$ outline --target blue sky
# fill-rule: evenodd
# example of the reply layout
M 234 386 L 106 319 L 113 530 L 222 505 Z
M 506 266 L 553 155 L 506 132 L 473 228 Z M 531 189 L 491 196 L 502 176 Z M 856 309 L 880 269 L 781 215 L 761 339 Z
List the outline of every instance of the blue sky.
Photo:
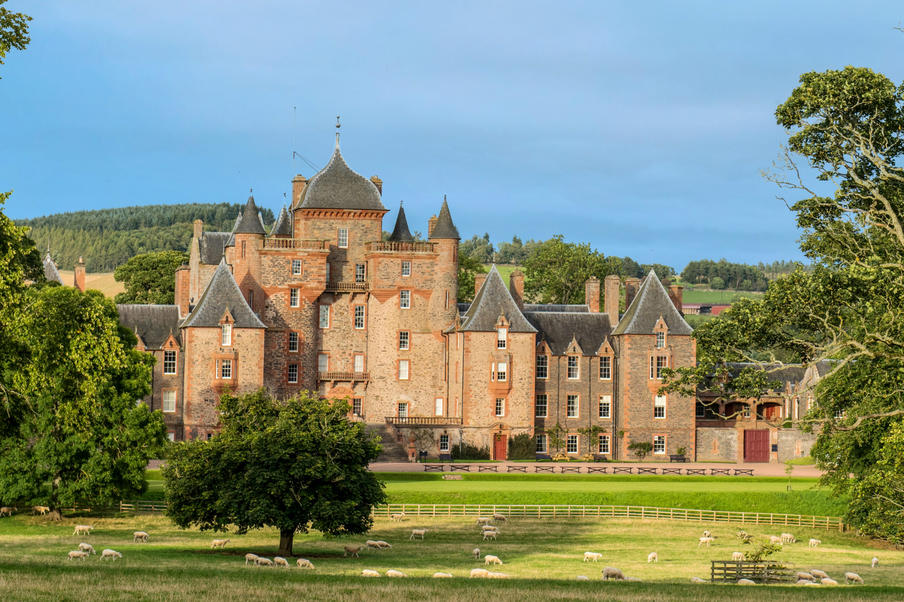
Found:
M 4 211 L 15 219 L 58 212 L 152 203 L 243 202 L 251 186 L 258 203 L 277 211 L 296 171 L 310 177 L 313 169 L 292 155 L 293 149 L 321 167 L 332 152 L 335 115 L 342 114 L 342 152 L 354 170 L 384 179 L 385 229 L 391 229 L 399 199 L 404 201 L 411 227 L 422 231 L 447 194 L 454 219 L 464 237 L 489 232 L 494 241 L 564 235 L 568 240 L 591 243 L 603 253 L 682 267 L 691 259 L 708 258 L 750 262 L 800 258 L 793 216 L 759 173 L 777 158 L 786 135 L 773 121 L 774 108 L 787 98 L 802 72 L 866 65 L 901 82 L 904 10 L 900 2 L 382 2 L 68 1 L 10 2 L 5 6 L 32 14 L 30 47 L 10 54 L 0 69 L 0 189 L 15 191 Z

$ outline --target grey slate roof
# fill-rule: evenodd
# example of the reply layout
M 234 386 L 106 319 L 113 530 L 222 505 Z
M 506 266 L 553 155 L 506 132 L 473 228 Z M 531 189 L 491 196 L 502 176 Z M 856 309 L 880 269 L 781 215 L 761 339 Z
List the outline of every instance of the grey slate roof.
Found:
M 134 332 L 143 340 L 148 349 L 160 349 L 170 333 L 180 342 L 179 319 L 179 309 L 177 305 L 131 304 L 117 304 L 120 323 Z
M 524 304 L 524 312 L 557 312 L 580 313 L 590 313 L 589 305 L 584 304 Z
M 224 314 L 228 308 L 235 321 L 234 326 L 238 328 L 267 328 L 248 305 L 237 284 L 224 258 L 220 262 L 211 280 L 197 304 L 181 325 L 183 327 L 218 327 Z
M 270 235 L 273 236 L 293 237 L 293 224 L 291 219 L 289 216 L 285 205 L 284 204 L 271 230 Z
M 671 335 L 692 335 L 692 329 L 672 302 L 654 270 L 651 270 L 643 280 L 633 301 L 619 321 L 613 333 L 614 335 L 627 334 L 652 334 L 656 323 L 661 316 L 665 321 Z
M 380 191 L 373 182 L 354 171 L 348 166 L 342 156 L 337 142 L 332 156 L 327 166 L 312 177 L 305 188 L 300 208 L 305 209 L 314 208 L 386 211 L 381 201 Z
M 224 249 L 228 241 L 232 234 L 225 232 L 203 232 L 199 241 L 200 260 L 202 264 L 214 265 L 218 264 L 224 255 Z
M 234 233 L 253 234 L 266 234 L 262 220 L 254 200 L 253 196 L 249 196 L 242 214 L 234 230 Z
M 400 203 L 399 211 L 394 228 L 389 238 L 389 241 L 398 242 L 410 242 L 414 240 L 413 236 L 411 235 L 404 210 Z
M 431 239 L 453 239 L 460 240 L 460 235 L 452 220 L 447 201 L 444 195 L 443 203 L 435 225 L 429 237 Z
M 796 384 L 802 381 L 806 372 L 806 366 L 798 364 L 759 363 L 737 362 L 728 362 L 727 366 L 729 373 L 736 377 L 744 368 L 751 367 L 761 370 L 767 373 L 769 380 Z
M 56 265 L 52 259 L 49 250 L 43 260 L 43 270 L 45 278 L 48 282 L 56 282 L 63 284 L 62 280 Z
M 237 216 L 234 223 L 232 230 L 228 234 L 228 238 L 225 244 L 225 247 L 235 247 L 235 240 L 234 235 L 242 219 L 243 215 L 243 211 L 240 211 Z M 219 263 L 218 259 L 215 263 Z
M 460 331 L 475 331 L 486 332 L 495 331 L 499 315 L 504 314 L 510 325 L 508 329 L 512 332 L 536 332 L 536 330 L 522 313 L 504 283 L 494 264 L 484 283 L 471 304 L 462 321 Z
M 537 341 L 544 340 L 554 355 L 564 355 L 572 340 L 576 340 L 584 354 L 588 355 L 596 353 L 612 329 L 609 320 L 608 314 L 600 313 L 558 312 L 541 311 L 537 312 L 525 312 L 526 316 L 539 332 Z

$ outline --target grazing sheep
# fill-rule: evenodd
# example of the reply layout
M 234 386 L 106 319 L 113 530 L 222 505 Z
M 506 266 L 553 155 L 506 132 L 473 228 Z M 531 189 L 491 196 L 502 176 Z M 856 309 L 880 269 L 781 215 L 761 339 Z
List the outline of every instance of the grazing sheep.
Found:
M 79 558 L 83 560 L 87 559 L 88 553 L 80 550 L 75 550 L 68 553 L 68 560 L 71 560 L 75 558 Z
M 495 541 L 499 532 L 494 530 L 483 531 L 483 538 L 484 542 L 486 539 L 491 538 Z
M 814 579 L 813 575 L 808 572 L 807 572 L 800 571 L 796 573 L 796 578 L 799 580 L 804 580 L 813 581 Z
M 51 510 L 47 515 L 48 520 L 55 521 L 61 521 L 62 517 L 59 511 L 57 510 Z
M 248 553 L 244 555 L 245 561 L 245 565 L 248 565 L 249 562 L 253 563 L 251 564 L 256 564 L 256 562 L 259 558 L 259 556 L 255 554 L 251 553 Z
M 475 568 L 470 571 L 470 578 L 486 578 L 490 572 L 488 570 L 481 568 Z
M 823 571 L 818 569 L 811 569 L 809 572 L 812 576 L 818 579 L 828 578 L 828 574 Z
M 589 581 L 590 579 L 588 576 L 584 575 L 578 575 L 576 578 L 576 580 L 583 581 Z
M 783 545 L 783 540 L 781 537 L 772 535 L 773 536 L 769 536 L 770 543 L 774 545 Z
M 789 533 L 783 533 L 780 535 L 782 543 L 796 543 L 796 539 L 794 535 Z
M 18 511 L 19 510 L 15 507 L 9 507 L 3 506 L 5 507 L 0 507 L 0 517 L 4 516 L 12 516 L 13 513 Z
M 255 563 L 259 566 L 273 566 L 274 564 L 272 560 L 268 558 L 262 557 L 258 557 L 255 561 Z
M 371 548 L 380 549 L 381 547 L 377 541 L 371 540 L 367 540 L 365 543 L 366 546 Z
M 796 582 L 797 585 L 808 585 L 813 583 L 812 581 L 805 579 L 798 579 Z
M 711 531 L 707 530 L 704 530 L 703 533 L 703 537 L 712 537 Z
M 647 562 L 650 563 L 657 563 L 658 561 L 658 556 L 657 552 L 652 552 L 648 555 L 648 559 Z
M 484 524 L 484 525 L 490 523 L 492 519 L 488 517 L 477 517 L 476 519 L 476 523 L 478 526 Z
M 380 575 L 377 571 L 369 569 L 363 569 L 361 575 L 363 577 L 380 577 Z
M 821 578 L 820 581 L 822 585 L 838 585 L 838 582 L 833 579 L 827 577 L 825 578 Z
M 309 560 L 302 558 L 297 558 L 296 564 L 298 568 L 307 569 L 315 569 L 313 563 Z
M 808 547 L 812 548 L 817 547 L 821 544 L 821 540 L 813 538 L 809 539 Z
M 114 550 L 110 549 L 104 549 L 101 554 L 101 560 L 105 559 L 110 558 L 115 561 L 118 558 L 122 558 L 122 554 Z
M 620 580 L 625 580 L 625 576 L 620 569 L 613 567 L 605 567 L 602 571 L 602 579 L 607 580 L 611 579 Z
M 736 583 L 739 585 L 756 585 L 756 583 L 750 579 L 742 578 L 743 579 L 739 579 Z
M 375 542 L 378 545 L 379 549 L 391 549 L 392 545 L 387 542 L 382 540 L 379 540 Z
M 871 561 L 871 568 L 877 568 L 879 564 L 879 560 L 877 557 L 873 557 Z
M 147 543 L 149 538 L 149 533 L 142 531 L 137 531 L 133 533 L 133 542 L 142 542 Z
M 740 552 L 733 552 L 732 555 L 732 561 L 743 561 L 744 559 L 744 554 Z
M 451 578 L 454 576 L 450 574 L 443 572 L 435 572 L 432 576 L 432 578 Z
M 91 544 L 85 543 L 80 543 L 78 547 L 79 550 L 85 552 L 90 555 L 91 554 L 96 554 L 96 552 Z
M 499 572 L 495 572 L 489 571 L 486 576 L 487 578 L 496 579 L 507 579 L 508 575 L 504 573 Z
M 494 520 L 503 522 L 507 522 L 507 518 L 504 514 L 494 513 L 493 518 Z
M 700 537 L 699 540 L 698 547 L 705 545 L 708 547 L 714 542 L 714 537 L 705 536 L 704 537 Z
M 495 564 L 502 565 L 503 563 L 500 558 L 494 555 L 487 554 L 484 558 L 485 562 L 485 565 L 491 564 Z
M 282 566 L 286 568 L 289 568 L 289 564 L 287 560 L 285 558 L 276 556 L 273 560 L 275 566 Z
M 499 530 L 497 526 L 493 525 L 483 525 L 481 528 L 482 531 L 497 531 Z
M 693 583 L 706 583 L 708 582 L 704 579 L 694 576 L 689 580 Z
M 409 538 L 411 540 L 419 538 L 423 541 L 427 529 L 413 529 Z
M 359 557 L 359 553 L 363 546 L 357 545 L 345 545 L 344 548 L 344 556 L 348 556 Z
M 602 557 L 602 553 L 592 552 L 589 551 L 584 553 L 583 562 L 598 562 Z
M 846 583 L 850 583 L 852 582 L 856 583 L 863 584 L 864 582 L 863 578 L 856 573 L 852 572 L 846 572 L 844 575 Z
M 86 525 L 76 525 L 74 530 L 73 535 L 89 535 L 94 526 Z
M 386 571 L 386 576 L 392 578 L 399 578 L 406 577 L 406 574 L 400 571 L 394 570 L 395 569 L 391 569 Z
M 216 539 L 211 542 L 211 549 L 218 548 L 224 548 L 229 543 L 230 539 Z
M 33 506 L 32 509 L 32 514 L 36 514 L 45 515 L 50 511 L 50 508 L 46 506 Z
M 472 553 L 475 559 L 480 559 L 480 554 L 481 552 L 479 548 L 475 547 L 472 551 Z
M 404 512 L 400 512 L 402 513 L 391 514 L 390 519 L 394 522 L 401 522 L 406 519 L 406 515 Z

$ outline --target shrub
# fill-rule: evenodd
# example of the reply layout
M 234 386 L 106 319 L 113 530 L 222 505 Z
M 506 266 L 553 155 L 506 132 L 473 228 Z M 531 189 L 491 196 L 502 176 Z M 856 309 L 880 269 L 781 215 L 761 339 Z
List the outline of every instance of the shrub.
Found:
M 536 446 L 533 438 L 528 433 L 522 433 L 509 438 L 508 445 L 508 459 L 516 460 L 531 459 L 535 459 L 536 455 Z
M 638 442 L 634 441 L 636 442 L 632 442 L 628 445 L 628 449 L 634 453 L 640 460 L 643 460 L 645 456 L 651 452 L 653 447 L 651 442 L 645 441 Z
M 490 452 L 489 447 L 484 447 L 480 448 L 470 444 L 465 443 L 462 445 L 455 445 L 451 446 L 451 455 L 453 460 L 486 460 L 490 459 Z

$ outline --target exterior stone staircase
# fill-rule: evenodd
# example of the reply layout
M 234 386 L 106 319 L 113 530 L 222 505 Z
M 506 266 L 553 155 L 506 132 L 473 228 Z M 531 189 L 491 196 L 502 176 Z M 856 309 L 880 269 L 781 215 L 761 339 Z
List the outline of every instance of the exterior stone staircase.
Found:
M 399 440 L 397 430 L 389 424 L 371 424 L 366 426 L 369 433 L 378 435 L 381 440 L 382 450 L 377 460 L 379 462 L 404 462 L 408 461 L 407 448 L 404 442 Z

